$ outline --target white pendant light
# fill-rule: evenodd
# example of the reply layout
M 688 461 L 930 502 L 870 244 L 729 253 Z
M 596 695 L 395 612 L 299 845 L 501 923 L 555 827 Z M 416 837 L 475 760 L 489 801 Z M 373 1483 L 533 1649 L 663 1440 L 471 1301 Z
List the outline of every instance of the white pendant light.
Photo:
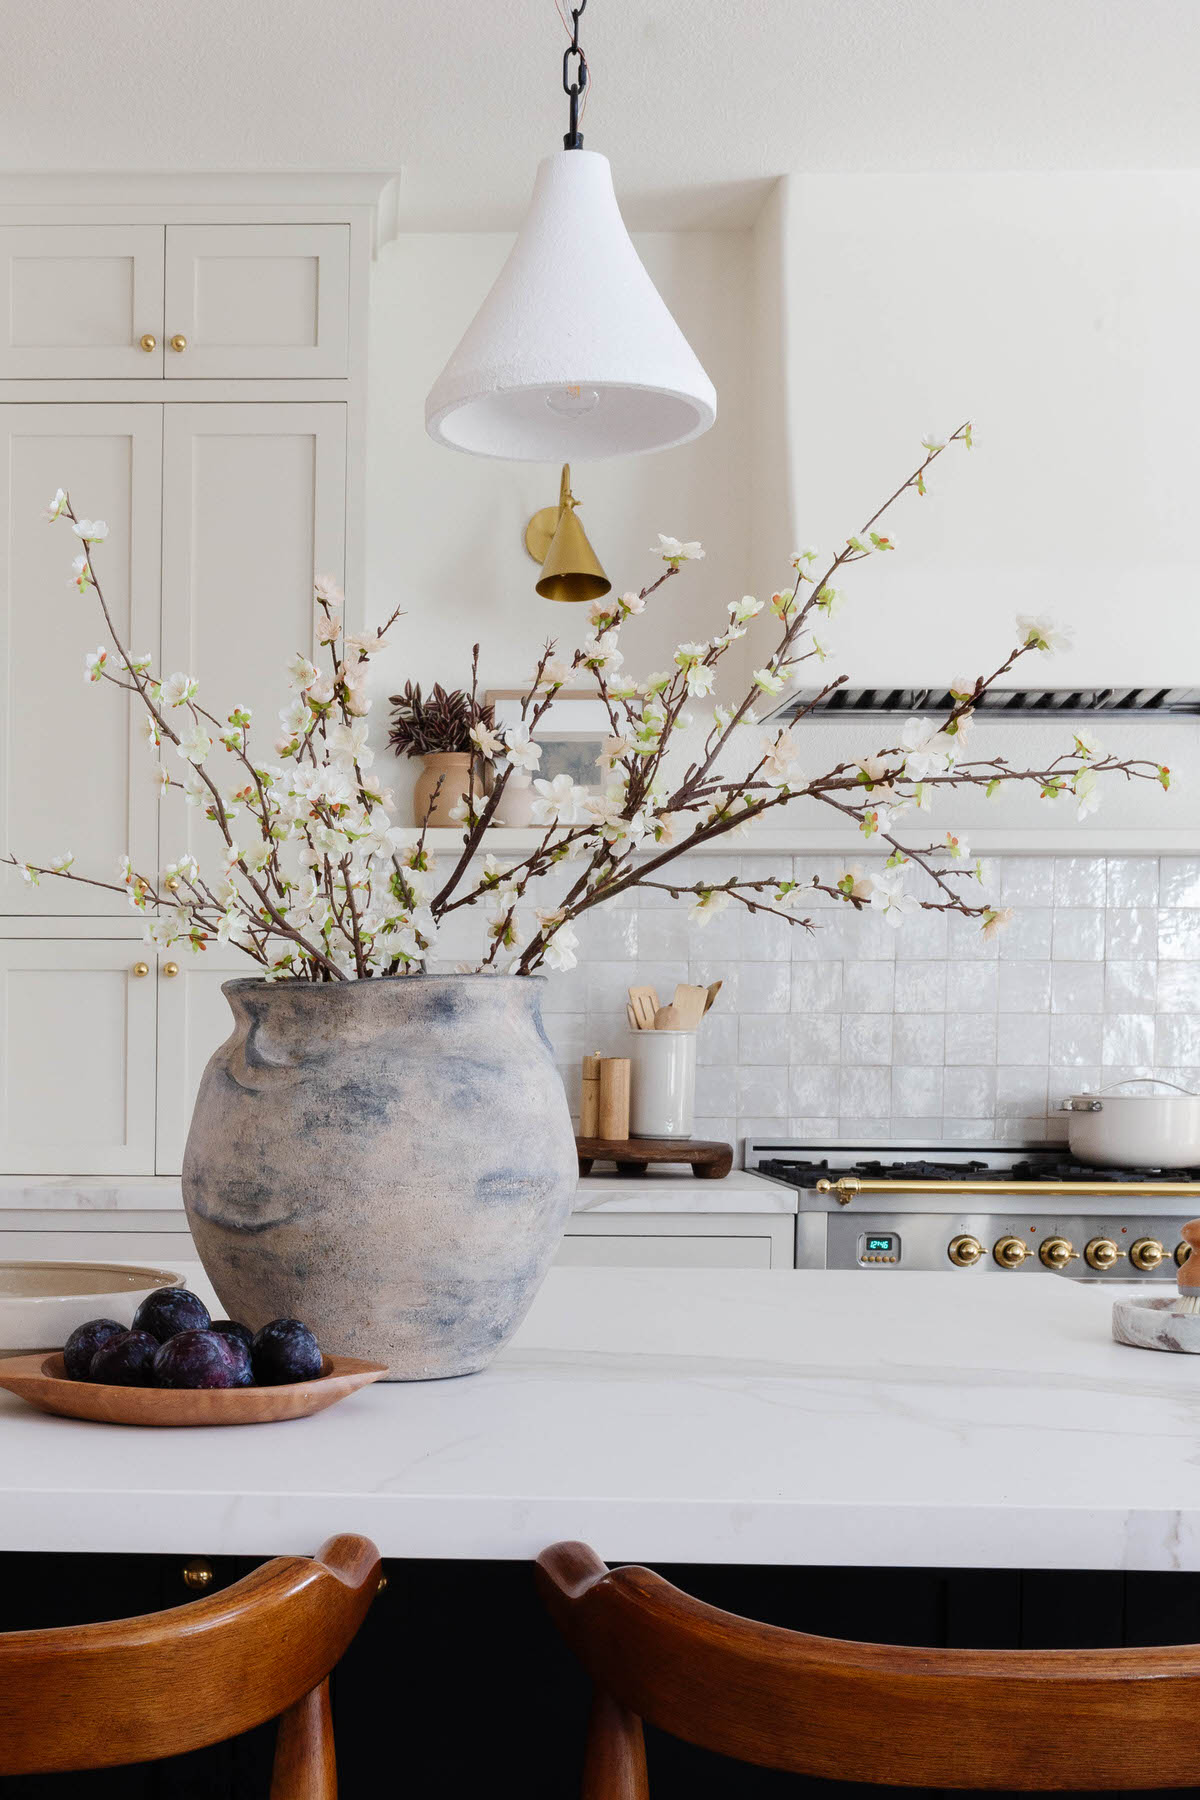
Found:
M 502 271 L 426 399 L 426 427 L 436 442 L 469 453 L 517 460 L 577 462 L 668 448 L 701 435 L 716 418 L 716 391 L 639 260 L 619 212 L 607 157 L 582 149 L 577 102 L 587 83 L 587 65 L 578 44 L 578 22 L 587 0 L 571 11 L 576 33 L 564 59 L 564 87 L 570 99 L 571 125 L 563 151 L 546 158 L 538 168 L 530 209 Z M 570 57 L 578 58 L 576 80 L 567 78 Z

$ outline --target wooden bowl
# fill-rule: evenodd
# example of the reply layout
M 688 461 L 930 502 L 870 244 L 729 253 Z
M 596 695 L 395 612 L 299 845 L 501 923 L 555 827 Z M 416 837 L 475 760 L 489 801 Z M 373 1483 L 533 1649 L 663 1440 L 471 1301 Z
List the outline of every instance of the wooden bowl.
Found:
M 245 1425 L 306 1417 L 337 1403 L 355 1390 L 383 1378 L 387 1366 L 344 1356 L 325 1358 L 321 1377 L 285 1385 L 222 1389 L 165 1389 L 129 1387 L 70 1380 L 61 1352 L 11 1357 L 0 1361 L 0 1389 L 8 1389 L 39 1410 L 60 1416 L 107 1423 L 168 1427 Z

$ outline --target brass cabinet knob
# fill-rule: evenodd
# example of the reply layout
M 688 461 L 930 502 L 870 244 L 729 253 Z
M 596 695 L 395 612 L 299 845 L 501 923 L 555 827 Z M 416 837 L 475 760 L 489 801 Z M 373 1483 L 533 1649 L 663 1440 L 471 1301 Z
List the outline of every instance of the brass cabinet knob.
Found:
M 132 974 L 136 977 L 141 978 L 149 975 L 149 964 L 144 961 L 140 961 L 132 965 Z
M 1129 1260 L 1134 1267 L 1143 1272 L 1154 1271 L 1162 1262 L 1166 1254 L 1164 1247 L 1160 1241 L 1152 1238 L 1140 1238 L 1132 1245 L 1129 1252 Z
M 1089 1241 L 1085 1248 L 1084 1257 L 1091 1268 L 1102 1271 L 1112 1268 L 1118 1259 L 1125 1254 L 1113 1239 L 1106 1237 L 1098 1237 Z
M 179 971 L 179 963 L 172 961 L 168 961 L 163 966 L 163 974 L 168 978 L 172 978 L 178 975 Z
M 1079 1255 L 1069 1240 L 1061 1236 L 1051 1236 L 1043 1241 L 1039 1249 L 1039 1258 L 1044 1266 L 1053 1270 L 1065 1269 L 1070 1260 L 1077 1259 Z
M 170 346 L 173 351 L 181 353 L 187 349 L 187 340 L 185 336 L 181 334 L 176 334 L 170 338 Z
M 951 1262 L 958 1266 L 965 1267 L 971 1266 L 977 1262 L 983 1254 L 983 1246 L 979 1239 L 969 1234 L 961 1234 L 952 1239 L 948 1247 L 948 1255 Z
M 210 1587 L 214 1579 L 214 1571 L 211 1563 L 202 1558 L 192 1558 L 183 1564 L 181 1574 L 184 1585 L 194 1591 L 201 1592 Z
M 1191 1253 L 1191 1246 L 1182 1241 L 1177 1245 L 1173 1254 L 1176 1265 L 1181 1266 L 1187 1261 Z
M 153 352 L 157 346 L 157 338 L 152 334 L 148 333 L 141 336 L 139 341 L 141 349 L 147 353 Z
M 997 1264 L 1004 1268 L 1018 1268 L 1030 1253 L 1028 1245 L 1021 1239 L 1012 1235 L 1006 1235 L 997 1240 L 993 1248 L 993 1257 Z
M 174 893 L 178 892 L 181 885 L 179 876 L 170 876 L 165 881 L 164 885 L 169 892 Z

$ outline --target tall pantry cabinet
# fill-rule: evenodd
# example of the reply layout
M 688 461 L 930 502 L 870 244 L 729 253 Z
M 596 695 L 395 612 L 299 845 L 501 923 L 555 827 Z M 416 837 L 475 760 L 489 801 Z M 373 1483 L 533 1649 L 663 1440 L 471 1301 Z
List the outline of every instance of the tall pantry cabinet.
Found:
M 394 190 L 381 176 L 8 178 L 0 188 L 0 750 L 0 849 L 38 863 L 72 851 L 78 871 L 116 882 L 119 858 L 159 870 L 195 844 L 195 819 L 173 794 L 159 804 L 137 708 L 111 685 L 86 683 L 83 657 L 106 637 L 94 593 L 77 594 L 69 570 L 78 545 L 65 524 L 47 525 L 42 512 L 61 485 L 80 514 L 109 524 L 95 564 L 116 625 L 133 654 L 152 653 L 157 669 L 194 673 L 212 711 L 247 705 L 268 744 L 288 695 L 282 666 L 292 649 L 313 649 L 312 575 L 331 572 L 347 587 L 352 626 L 360 623 L 369 261 Z M 149 950 L 122 894 L 46 878 L 32 888 L 12 869 L 0 869 L 0 1174 L 168 1175 L 178 1173 L 195 1084 L 211 1050 L 228 1032 L 221 982 L 248 964 L 216 945 L 200 957 Z

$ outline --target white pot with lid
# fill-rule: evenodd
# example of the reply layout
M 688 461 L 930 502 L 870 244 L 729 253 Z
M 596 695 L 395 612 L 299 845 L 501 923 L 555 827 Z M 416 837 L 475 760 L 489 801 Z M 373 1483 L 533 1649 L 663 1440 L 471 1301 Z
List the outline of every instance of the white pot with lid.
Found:
M 1085 1092 L 1066 1098 L 1061 1109 L 1069 1115 L 1068 1133 L 1071 1155 L 1080 1161 L 1098 1167 L 1149 1168 L 1191 1168 L 1200 1166 L 1200 1096 L 1171 1082 L 1150 1078 L 1132 1078 L 1093 1094 Z M 1169 1088 L 1169 1092 L 1117 1093 L 1115 1089 L 1133 1087 Z

